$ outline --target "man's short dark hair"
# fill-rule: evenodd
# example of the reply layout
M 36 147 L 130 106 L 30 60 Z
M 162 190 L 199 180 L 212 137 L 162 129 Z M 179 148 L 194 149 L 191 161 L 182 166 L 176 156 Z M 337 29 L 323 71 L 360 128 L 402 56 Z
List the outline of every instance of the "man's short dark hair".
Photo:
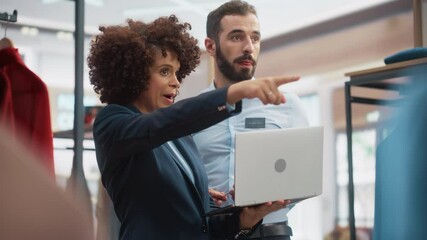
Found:
M 207 18 L 207 22 L 206 27 L 208 37 L 217 41 L 220 33 L 222 29 L 220 23 L 223 17 L 230 15 L 235 15 L 244 16 L 248 14 L 253 14 L 257 16 L 256 10 L 254 6 L 244 1 L 236 0 L 228 1 L 216 9 L 210 12 Z

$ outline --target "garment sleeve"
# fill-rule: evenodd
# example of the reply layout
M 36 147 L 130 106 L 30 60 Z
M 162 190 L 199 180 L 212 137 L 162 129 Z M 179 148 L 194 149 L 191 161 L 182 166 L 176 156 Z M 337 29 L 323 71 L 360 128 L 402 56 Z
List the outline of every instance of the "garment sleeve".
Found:
M 239 113 L 241 110 L 241 103 L 236 104 L 235 110 L 230 111 L 227 109 L 226 100 L 228 88 L 222 88 L 214 91 L 201 94 L 195 97 L 185 99 L 178 102 L 169 107 L 159 109 L 149 113 L 142 113 L 138 111 L 132 112 L 127 108 L 119 105 L 112 106 L 108 106 L 98 114 L 94 124 L 94 137 L 101 142 L 111 146 L 106 148 L 111 154 L 124 153 L 131 155 L 143 151 L 154 148 L 168 141 L 192 134 L 203 129 L 211 126 L 229 117 Z
M 27 140 L 26 147 L 30 149 L 34 154 L 41 155 L 38 159 L 52 177 L 56 176 L 55 175 L 52 132 L 50 106 L 48 90 L 46 85 L 39 76 L 30 70 L 25 64 L 19 53 L 17 48 L 5 48 L 0 50 L 0 66 L 2 78 L 8 81 L 11 95 L 7 97 L 10 102 L 12 108 L 13 116 L 12 120 L 15 127 L 21 137 Z
M 236 214 L 228 214 L 213 216 L 209 218 L 209 225 L 211 236 L 215 239 L 234 239 L 234 237 L 239 231 L 239 219 L 238 214 L 234 213 Z
M 8 80 L 3 74 L 3 70 L 2 72 L 0 68 L 0 127 L 9 129 L 14 135 L 15 133 L 14 117 L 13 110 L 12 95 L 12 91 Z

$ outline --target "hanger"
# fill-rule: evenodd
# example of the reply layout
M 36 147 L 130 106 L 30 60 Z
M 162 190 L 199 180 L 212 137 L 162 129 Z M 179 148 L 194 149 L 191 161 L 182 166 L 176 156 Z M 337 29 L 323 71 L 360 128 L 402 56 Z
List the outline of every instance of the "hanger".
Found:
M 7 22 L 6 25 L 5 29 L 4 36 L 0 41 L 0 50 L 7 48 L 14 48 L 14 46 L 12 42 L 8 37 L 7 39 L 7 26 L 9 22 Z
M 13 22 L 17 22 L 17 14 L 18 16 L 17 10 L 14 10 L 12 15 L 11 15 L 6 12 L 1 13 L 0 11 L 0 21 Z
M 1 49 L 10 48 L 14 48 L 14 46 L 12 42 L 8 37 L 7 39 L 7 28 L 9 23 L 12 22 L 16 22 L 17 20 L 17 10 L 14 10 L 12 15 L 7 14 L 9 13 L 3 12 L 5 13 L 0 13 L 0 21 L 6 21 L 5 31 L 4 32 L 4 36 L 0 41 L 0 51 Z

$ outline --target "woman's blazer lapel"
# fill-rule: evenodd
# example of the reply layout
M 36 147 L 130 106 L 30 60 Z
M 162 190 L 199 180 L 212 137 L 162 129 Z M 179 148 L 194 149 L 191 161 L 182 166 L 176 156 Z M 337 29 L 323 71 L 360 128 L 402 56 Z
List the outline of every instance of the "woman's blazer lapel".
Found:
M 190 181 L 191 185 L 194 186 L 193 191 L 194 189 L 193 195 L 194 193 L 196 199 L 199 204 L 199 208 L 204 215 L 205 208 L 205 204 L 209 204 L 209 199 L 204 199 L 200 196 L 206 196 L 207 192 L 207 180 L 206 176 L 203 171 L 205 171 L 196 147 L 192 138 L 188 136 L 189 137 L 184 137 L 179 139 L 173 140 L 173 142 L 184 158 L 189 166 L 194 176 L 195 181 L 193 185 L 190 178 L 187 176 L 188 181 Z M 175 157 L 174 159 L 182 170 L 184 172 L 186 172 L 180 161 Z M 170 147 L 168 146 L 171 151 Z

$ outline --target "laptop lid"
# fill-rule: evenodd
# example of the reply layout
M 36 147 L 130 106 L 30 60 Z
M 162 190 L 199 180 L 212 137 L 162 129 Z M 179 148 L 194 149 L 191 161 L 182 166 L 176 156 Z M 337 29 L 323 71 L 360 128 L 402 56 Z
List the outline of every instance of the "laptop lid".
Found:
M 323 127 L 313 127 L 282 129 L 271 129 L 259 131 L 243 132 L 236 133 L 235 142 L 235 205 L 216 209 L 207 214 L 207 216 L 234 212 L 238 211 L 241 207 L 260 204 L 281 199 L 296 202 L 322 194 L 323 150 Z
M 323 153 L 323 127 L 312 127 L 268 130 L 236 133 L 235 144 L 235 206 L 242 206 L 252 205 L 280 199 L 296 201 L 315 196 L 320 195 L 322 191 Z

